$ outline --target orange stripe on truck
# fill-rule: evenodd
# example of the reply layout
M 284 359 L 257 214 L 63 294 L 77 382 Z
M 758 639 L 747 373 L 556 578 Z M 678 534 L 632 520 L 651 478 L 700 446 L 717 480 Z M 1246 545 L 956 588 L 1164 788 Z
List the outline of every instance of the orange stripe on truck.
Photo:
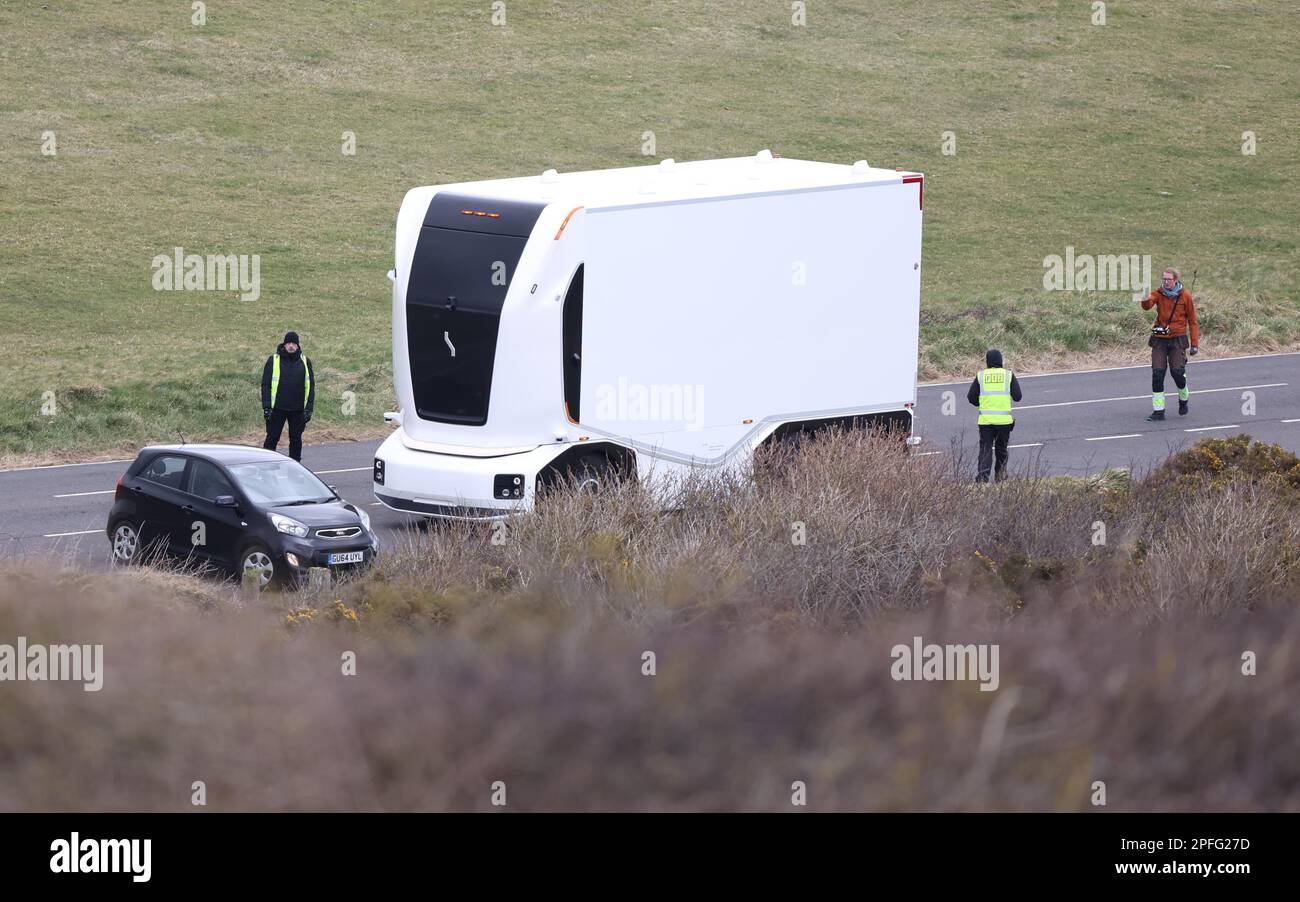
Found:
M 557 232 L 554 240 L 558 241 L 573 215 L 584 208 L 582 205 L 577 207 L 573 208 L 565 218 Z

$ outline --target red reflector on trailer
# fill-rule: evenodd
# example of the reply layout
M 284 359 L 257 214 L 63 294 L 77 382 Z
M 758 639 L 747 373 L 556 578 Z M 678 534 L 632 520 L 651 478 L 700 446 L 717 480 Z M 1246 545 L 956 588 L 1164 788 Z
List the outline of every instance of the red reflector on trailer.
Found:
M 902 184 L 918 183 L 918 200 L 919 208 L 923 210 L 923 175 L 908 175 L 903 177 Z

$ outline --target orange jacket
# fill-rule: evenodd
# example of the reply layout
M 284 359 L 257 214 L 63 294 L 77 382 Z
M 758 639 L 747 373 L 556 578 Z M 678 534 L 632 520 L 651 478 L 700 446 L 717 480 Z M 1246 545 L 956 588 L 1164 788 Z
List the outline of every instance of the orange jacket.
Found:
M 1153 306 L 1157 306 L 1157 322 L 1170 328 L 1169 337 L 1180 337 L 1187 334 L 1190 326 L 1190 346 L 1199 347 L 1199 330 L 1191 293 L 1185 287 L 1177 299 L 1168 299 L 1159 289 L 1153 290 L 1147 299 L 1141 302 L 1142 309 L 1148 310 Z

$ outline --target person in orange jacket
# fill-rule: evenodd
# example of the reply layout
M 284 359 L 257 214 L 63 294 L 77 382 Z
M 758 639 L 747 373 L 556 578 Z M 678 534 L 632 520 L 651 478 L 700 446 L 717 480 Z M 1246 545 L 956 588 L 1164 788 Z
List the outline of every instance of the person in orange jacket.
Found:
M 1189 408 L 1189 393 L 1186 376 L 1187 352 L 1195 356 L 1199 350 L 1199 331 L 1192 294 L 1182 285 L 1180 272 L 1173 267 L 1162 272 L 1162 285 L 1141 302 L 1142 310 L 1157 308 L 1157 315 L 1149 342 L 1152 352 L 1152 413 L 1146 418 L 1151 421 L 1162 421 L 1165 417 L 1165 403 L 1164 392 L 1166 369 L 1172 377 L 1179 391 L 1179 415 L 1187 415 Z

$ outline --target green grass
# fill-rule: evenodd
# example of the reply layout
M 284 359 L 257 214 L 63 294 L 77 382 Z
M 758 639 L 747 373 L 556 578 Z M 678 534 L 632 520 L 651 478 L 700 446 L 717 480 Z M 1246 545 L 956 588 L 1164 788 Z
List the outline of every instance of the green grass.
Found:
M 1077 294 L 1042 290 L 1043 257 L 1066 252 L 1146 254 L 1196 270 L 1206 351 L 1281 348 L 1300 340 L 1296 233 L 1300 224 L 1300 68 L 1286 65 L 1300 36 L 1300 21 L 1282 0 L 1229 8 L 1206 0 L 1149 5 L 1109 4 L 1106 26 L 1091 26 L 1087 3 L 809 4 L 807 28 L 792 27 L 788 3 L 508 3 L 506 27 L 491 25 L 490 3 L 359 3 L 208 4 L 208 24 L 194 27 L 188 3 L 67 3 L 0 7 L 0 317 L 8 376 L 0 390 L 0 454 L 98 449 L 173 436 L 176 428 L 207 436 L 253 433 L 260 425 L 256 386 L 261 363 L 286 328 L 297 328 L 317 366 L 328 367 L 314 425 L 343 434 L 374 426 L 392 401 L 388 285 L 394 217 L 404 191 L 419 184 L 644 163 L 641 133 L 655 131 L 659 156 L 685 160 L 746 154 L 767 146 L 786 156 L 914 168 L 927 173 L 923 291 L 922 376 L 965 370 L 995 341 L 1014 359 L 1086 358 L 1128 347 L 1139 362 L 1145 322 L 1125 293 Z M 261 299 L 243 304 L 228 294 L 152 291 L 150 259 L 178 245 L 193 253 L 261 254 Z M 41 134 L 55 131 L 58 156 L 41 155 Z M 1244 130 L 1258 133 L 1257 155 L 1241 155 Z M 58 415 L 41 417 L 44 391 L 59 399 Z M 356 132 L 357 156 L 341 154 L 343 131 Z M 342 391 L 357 391 L 356 416 L 342 413 Z M 957 155 L 942 155 L 942 132 L 956 132 Z

